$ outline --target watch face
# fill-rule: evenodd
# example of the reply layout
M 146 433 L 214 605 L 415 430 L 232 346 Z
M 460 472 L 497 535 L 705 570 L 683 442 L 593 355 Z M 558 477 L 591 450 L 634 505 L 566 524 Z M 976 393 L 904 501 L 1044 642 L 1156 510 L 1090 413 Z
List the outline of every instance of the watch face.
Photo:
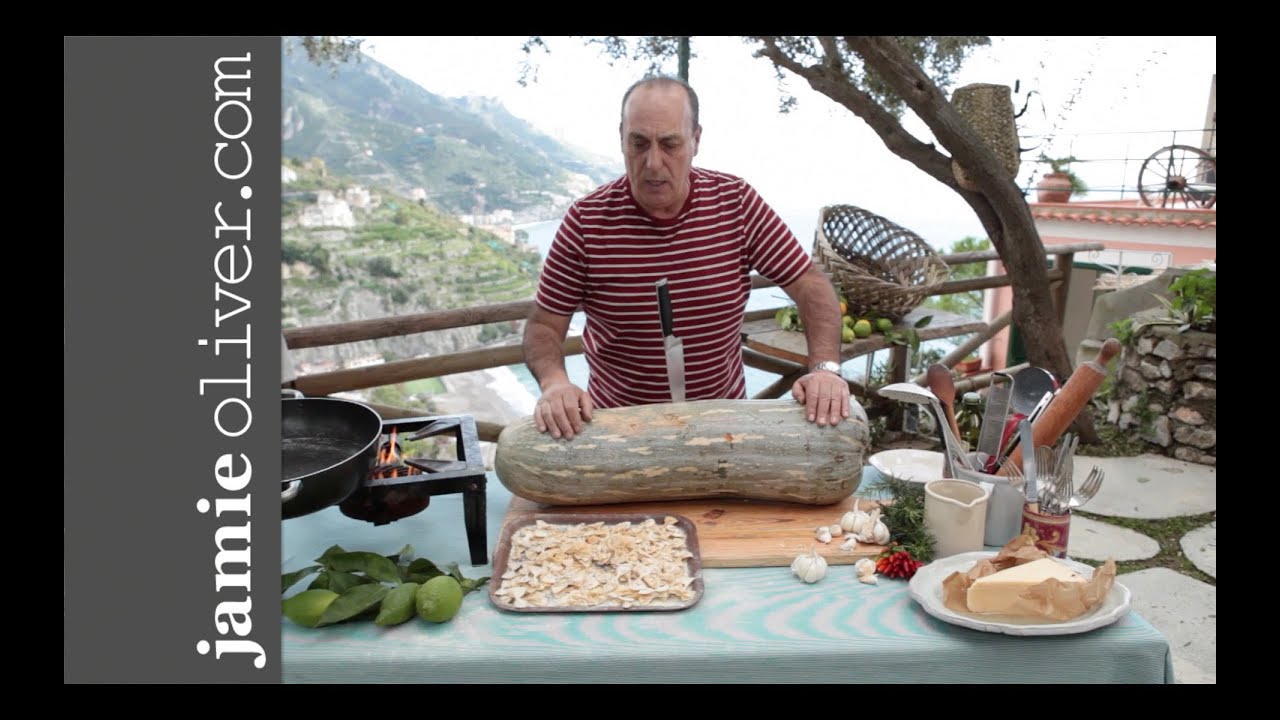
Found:
M 815 365 L 813 369 L 816 370 L 825 370 L 839 375 L 841 370 L 839 365 L 830 361 L 825 361 Z

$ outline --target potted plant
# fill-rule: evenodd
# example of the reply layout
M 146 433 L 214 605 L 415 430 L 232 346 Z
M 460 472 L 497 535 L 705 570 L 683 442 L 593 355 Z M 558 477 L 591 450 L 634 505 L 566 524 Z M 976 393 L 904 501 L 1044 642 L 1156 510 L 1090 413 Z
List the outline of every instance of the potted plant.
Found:
M 976 373 L 982 369 L 982 359 L 976 353 L 972 353 L 955 365 L 955 370 L 959 372 L 964 376 Z
M 1160 295 L 1154 295 L 1167 313 L 1163 323 L 1177 325 L 1180 333 L 1189 329 L 1216 334 L 1216 273 L 1204 268 L 1199 268 L 1182 275 L 1173 280 L 1169 287 L 1173 294 L 1173 298 L 1169 299 Z
M 1037 186 L 1037 192 L 1038 201 L 1042 203 L 1062 203 L 1069 202 L 1072 196 L 1083 194 L 1088 190 L 1087 185 L 1069 168 L 1072 162 L 1082 162 L 1073 156 L 1061 158 L 1049 158 L 1043 153 L 1039 156 L 1039 161 L 1050 165 L 1050 172 L 1045 174 Z

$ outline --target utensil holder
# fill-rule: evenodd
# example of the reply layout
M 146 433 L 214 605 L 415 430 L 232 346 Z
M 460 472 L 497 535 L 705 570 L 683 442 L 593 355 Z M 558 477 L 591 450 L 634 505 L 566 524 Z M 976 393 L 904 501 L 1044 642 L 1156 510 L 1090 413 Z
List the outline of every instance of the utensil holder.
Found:
M 948 456 L 944 461 L 947 476 L 979 483 L 988 493 L 987 512 L 984 533 L 984 545 L 1001 547 L 1020 534 L 1022 527 L 1022 511 L 1025 504 L 1025 497 L 1022 491 L 1012 485 L 1010 478 L 967 469 L 954 464 Z M 973 465 L 979 465 L 975 452 L 966 456 Z
M 1032 536 L 1036 547 L 1056 558 L 1066 558 L 1069 540 L 1071 516 L 1069 512 L 1062 515 L 1045 514 L 1032 510 L 1029 504 L 1024 504 L 1022 512 L 1022 524 L 1021 533 Z

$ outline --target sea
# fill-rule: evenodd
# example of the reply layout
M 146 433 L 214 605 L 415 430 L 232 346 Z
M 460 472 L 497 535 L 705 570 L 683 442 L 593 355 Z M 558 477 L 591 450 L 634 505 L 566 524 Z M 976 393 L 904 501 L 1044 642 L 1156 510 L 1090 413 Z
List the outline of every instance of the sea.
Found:
M 531 414 L 540 390 L 532 375 L 524 363 L 495 369 L 490 387 L 506 396 L 513 406 L 525 414 Z M 778 213 L 807 248 L 811 244 L 817 224 L 817 213 L 810 209 L 791 211 L 779 209 Z M 539 249 L 541 256 L 545 259 L 560 223 L 559 219 L 517 225 L 514 229 L 525 231 L 528 235 L 528 241 Z M 888 361 L 889 351 L 882 351 L 873 355 L 848 361 L 841 369 L 845 377 L 860 383 L 864 382 L 871 367 Z M 774 308 L 787 305 L 791 301 L 780 288 L 770 287 L 753 290 L 747 302 L 747 310 Z M 747 396 L 751 398 L 777 380 L 777 375 L 746 366 L 745 376 Z M 566 371 L 571 381 L 585 389 L 590 374 L 585 355 L 579 354 L 566 357 Z M 571 321 L 570 333 L 580 333 L 585 325 L 585 315 L 578 312 Z M 954 346 L 951 342 L 935 340 L 946 350 Z M 927 343 L 925 347 L 932 347 L 935 343 Z M 789 390 L 783 397 L 791 397 Z

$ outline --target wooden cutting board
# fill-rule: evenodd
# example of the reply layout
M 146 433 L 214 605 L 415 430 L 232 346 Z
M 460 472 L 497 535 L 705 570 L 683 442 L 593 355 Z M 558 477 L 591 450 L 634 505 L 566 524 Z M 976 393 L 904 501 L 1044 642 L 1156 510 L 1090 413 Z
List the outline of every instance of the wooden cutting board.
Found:
M 859 542 L 855 550 L 840 550 L 846 536 L 835 537 L 827 544 L 816 541 L 815 530 L 818 526 L 837 524 L 844 513 L 857 507 L 868 512 L 878 506 L 876 501 L 851 497 L 835 505 L 820 506 L 723 499 L 582 506 L 556 506 L 539 504 L 520 497 L 512 497 L 503 525 L 515 518 L 538 513 L 579 514 L 618 513 L 671 513 L 687 517 L 696 526 L 702 566 L 712 568 L 789 566 L 798 555 L 815 548 L 832 565 L 850 565 L 861 559 L 878 555 L 886 548 Z

